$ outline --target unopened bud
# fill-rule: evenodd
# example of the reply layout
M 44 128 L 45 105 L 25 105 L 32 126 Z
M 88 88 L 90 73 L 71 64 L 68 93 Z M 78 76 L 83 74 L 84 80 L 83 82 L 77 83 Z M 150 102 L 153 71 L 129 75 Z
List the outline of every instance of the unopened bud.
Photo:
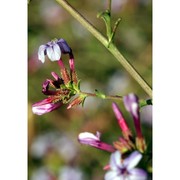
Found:
M 61 69 L 62 79 L 63 77 L 64 83 L 65 85 L 69 83 L 71 81 L 70 78 L 70 77 L 66 68 L 62 68 L 64 69 Z
M 131 139 L 129 138 L 133 135 L 132 134 L 123 116 L 121 112 L 116 103 L 113 103 L 112 106 L 113 110 L 118 121 L 118 123 L 122 131 L 123 135 L 126 139 Z
M 67 108 L 68 109 L 69 109 L 76 106 L 81 104 L 84 100 L 84 97 L 78 96 L 78 97 L 71 101 Z

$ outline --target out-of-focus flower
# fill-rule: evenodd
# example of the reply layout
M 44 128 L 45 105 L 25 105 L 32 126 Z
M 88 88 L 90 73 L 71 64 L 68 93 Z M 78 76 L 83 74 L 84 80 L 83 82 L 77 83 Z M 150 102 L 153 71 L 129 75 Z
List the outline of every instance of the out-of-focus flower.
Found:
M 29 151 L 32 156 L 36 158 L 43 158 L 43 156 L 45 156 L 47 152 L 53 148 L 53 146 L 54 134 L 52 137 L 52 132 L 51 134 L 47 134 L 39 135 L 34 139 L 31 146 L 30 147 L 30 151 Z
M 127 89 L 130 83 L 130 80 L 129 79 L 124 72 L 120 71 L 115 71 L 110 77 L 107 84 L 106 90 L 108 94 L 116 94 L 117 92 L 121 92 L 121 94 L 123 94 L 127 92 Z
M 64 133 L 62 134 L 54 140 L 54 146 L 60 155 L 64 160 L 67 163 L 71 163 L 77 156 L 78 151 L 75 141 L 74 143 L 74 138 L 73 134 L 71 137 L 69 134 L 64 134 Z
M 153 111 L 152 106 L 148 105 L 150 106 L 145 106 L 141 108 L 140 119 L 145 123 L 146 123 L 151 126 L 152 124 L 152 109 Z
M 95 136 L 94 134 L 87 132 L 82 132 L 84 133 L 80 133 L 78 137 L 78 141 L 82 144 L 89 145 L 99 149 L 111 152 L 114 152 L 115 150 L 115 148 L 111 145 L 108 144 L 101 141 L 100 138 L 101 135 L 98 131 Z
M 60 60 L 61 56 L 61 53 L 66 54 L 70 54 L 68 55 L 72 56 L 72 51 L 68 44 L 67 43 L 64 39 L 55 39 L 49 42 L 44 45 L 42 45 L 39 47 L 38 54 L 38 58 L 43 64 L 45 61 L 45 56 L 46 54 L 51 61 L 56 61 Z
M 28 73 L 31 74 L 32 74 L 36 72 L 41 68 L 43 64 L 39 61 L 37 61 L 37 53 L 32 53 L 34 54 L 30 54 L 30 56 L 28 58 Z
M 31 177 L 30 180 L 56 180 L 56 178 L 47 168 L 43 167 L 41 168 L 40 168 L 33 172 Z
M 140 123 L 140 118 L 139 107 L 138 98 L 137 96 L 133 94 L 128 94 L 130 95 L 124 96 L 123 101 L 124 99 L 124 104 L 127 110 L 128 111 L 130 112 L 134 120 L 135 127 L 136 131 L 138 137 L 141 137 L 142 135 L 142 133 Z
M 60 169 L 59 174 L 58 180 L 73 180 L 71 179 L 76 180 L 82 180 L 84 179 L 83 176 L 82 170 L 81 172 L 80 169 L 71 167 L 69 166 L 64 166 L 64 167 Z
M 126 4 L 127 4 L 128 0 L 114 0 L 111 2 L 111 6 L 112 12 L 117 13 L 119 13 L 121 10 L 122 12 L 122 10 Z M 104 5 L 104 8 L 107 8 L 108 4 L 107 3 L 109 2 L 105 1 L 103 5 Z
M 47 132 L 49 133 L 42 134 L 37 136 L 33 141 L 31 146 L 30 147 L 30 151 L 29 151 L 32 156 L 36 158 L 41 159 L 47 156 L 48 153 L 58 152 L 60 157 L 67 163 L 72 162 L 77 155 L 78 150 L 77 149 L 76 143 L 74 143 L 74 137 L 69 135 L 70 134 L 55 132 Z
M 135 167 L 140 161 L 142 157 L 142 155 L 137 151 L 132 152 L 127 158 L 123 159 L 122 158 L 121 154 L 119 151 L 115 151 L 117 152 L 112 153 L 110 158 L 109 169 L 110 169 L 105 175 L 105 180 L 146 180 L 147 178 L 147 173 L 143 170 Z
M 64 12 L 62 8 L 58 6 L 57 5 L 55 1 L 44 0 L 39 2 L 39 9 L 38 11 L 41 18 L 41 19 L 45 25 L 47 27 L 56 28 L 57 30 L 57 26 L 65 20 L 66 20 L 67 17 L 64 14 Z M 49 13 L 50 12 L 52 13 Z

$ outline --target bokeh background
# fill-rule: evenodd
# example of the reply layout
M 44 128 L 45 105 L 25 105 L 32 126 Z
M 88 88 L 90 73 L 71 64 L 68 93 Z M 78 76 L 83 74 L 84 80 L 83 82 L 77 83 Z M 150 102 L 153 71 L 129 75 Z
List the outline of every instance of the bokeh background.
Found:
M 126 95 L 132 92 L 136 93 L 140 99 L 145 99 L 149 98 L 142 89 L 113 56 L 107 50 L 102 44 L 69 14 L 55 1 L 51 0 L 31 0 L 28 6 L 28 107 L 28 180 L 99 180 L 103 179 L 105 173 L 103 168 L 109 161 L 110 154 L 101 150 L 79 144 L 77 140 L 78 134 L 85 131 L 96 133 L 96 131 L 102 132 L 102 140 L 111 144 L 122 135 L 114 115 L 111 107 L 112 101 L 95 98 L 87 98 L 85 102 L 84 107 L 80 107 L 68 110 L 66 105 L 53 112 L 40 116 L 32 114 L 31 108 L 32 104 L 45 98 L 41 92 L 43 80 L 51 77 L 51 71 L 60 73 L 56 62 L 52 62 L 47 59 L 43 65 L 39 60 L 37 54 L 39 46 L 46 43 L 54 38 L 64 38 L 73 50 L 75 58 L 75 65 L 78 76 L 81 81 L 81 90 L 88 92 L 92 92 L 96 89 L 107 94 L 116 95 Z M 152 4 L 151 0 L 112 0 L 112 22 L 114 23 L 118 17 L 122 18 L 116 34 L 114 41 L 120 51 L 131 63 L 139 72 L 150 85 L 152 85 Z M 68 2 L 73 6 L 93 24 L 105 35 L 106 34 L 105 27 L 103 20 L 97 18 L 97 13 L 103 11 L 107 8 L 107 0 L 90 0 L 69 0 Z M 150 148 L 152 144 L 152 106 L 147 106 L 141 109 L 142 130 Z M 130 116 L 126 111 L 122 102 L 116 101 L 121 109 L 129 125 L 134 133 L 133 121 Z M 63 59 L 69 58 L 63 54 Z M 68 67 L 68 59 L 65 63 Z

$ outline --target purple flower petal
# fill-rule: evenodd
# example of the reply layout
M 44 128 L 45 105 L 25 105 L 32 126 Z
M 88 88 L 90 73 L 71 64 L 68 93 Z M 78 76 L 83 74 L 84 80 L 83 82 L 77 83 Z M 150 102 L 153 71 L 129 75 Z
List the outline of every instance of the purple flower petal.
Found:
M 142 157 L 142 155 L 137 151 L 135 151 L 129 155 L 126 159 L 121 159 L 121 154 L 119 151 L 115 151 L 117 152 L 112 153 L 110 158 L 110 162 L 109 165 L 111 170 L 108 171 L 105 175 L 105 180 L 112 180 L 116 179 L 129 180 L 146 180 L 147 176 L 147 173 L 143 170 L 136 168 L 134 168 L 139 162 Z
M 125 159 L 123 163 L 126 168 L 128 171 L 135 167 L 139 162 L 141 160 L 142 156 L 142 154 L 137 151 L 135 151 L 129 155 L 128 158 Z
M 49 84 L 50 84 L 52 80 L 51 80 L 48 79 L 44 81 L 42 87 L 42 93 L 46 95 L 54 95 L 58 92 L 57 91 L 49 90 Z
M 79 142 L 84 144 L 88 144 L 95 141 L 100 141 L 100 136 L 98 137 L 95 135 L 91 133 L 87 132 L 82 132 L 84 133 L 80 133 L 78 137 Z
M 64 39 L 59 39 L 57 42 L 57 43 L 60 47 L 61 50 L 63 54 L 68 54 L 66 53 L 71 54 L 72 52 L 72 51 L 68 44 L 67 43 Z
M 119 176 L 119 172 L 117 171 L 108 171 L 105 175 L 104 180 L 124 180 L 123 176 Z
M 132 180 L 147 180 L 147 174 L 144 170 L 137 168 L 135 168 L 129 171 L 129 179 Z
M 115 151 L 115 152 L 111 154 L 110 161 L 110 168 L 113 170 L 117 170 L 122 167 L 121 158 L 121 153 L 119 151 Z
M 49 81 L 48 79 L 44 81 L 42 87 L 42 92 L 45 93 L 48 91 L 50 80 Z
M 139 116 L 139 110 L 138 97 L 134 94 L 132 93 L 130 94 L 126 96 L 125 95 L 123 99 L 125 107 L 127 110 L 128 111 L 132 114 L 133 117 L 138 118 Z
M 44 45 L 41 45 L 39 48 L 38 55 L 38 59 L 42 61 L 43 64 L 45 61 L 45 57 L 46 53 L 47 55 L 51 61 L 56 61 L 60 60 L 61 56 L 61 53 L 65 54 L 69 54 L 70 58 L 70 59 L 74 59 L 73 54 L 71 49 L 67 43 L 64 39 L 58 39 L 60 40 L 54 39 L 51 41 L 50 41 Z
M 132 93 L 128 95 L 123 98 L 124 104 L 127 110 L 128 111 L 130 112 L 133 118 L 136 131 L 137 135 L 137 137 L 142 138 L 142 134 L 140 120 L 139 106 L 138 102 L 138 98 L 134 93 L 133 95 Z

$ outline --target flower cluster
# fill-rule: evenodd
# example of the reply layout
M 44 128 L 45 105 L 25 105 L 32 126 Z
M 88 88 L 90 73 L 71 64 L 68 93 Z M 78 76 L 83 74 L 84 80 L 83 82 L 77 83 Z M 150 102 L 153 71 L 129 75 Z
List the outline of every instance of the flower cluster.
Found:
M 134 136 L 127 123 L 120 109 L 116 103 L 112 103 L 112 108 L 122 133 L 122 136 L 117 139 L 112 145 L 101 141 L 101 133 L 97 131 L 96 135 L 89 132 L 84 132 L 80 133 L 78 137 L 78 141 L 82 144 L 89 145 L 96 148 L 107 151 L 111 153 L 110 161 L 109 164 L 104 167 L 104 170 L 108 170 L 105 175 L 105 180 L 127 180 L 131 179 L 138 180 L 147 180 L 147 173 L 143 170 L 135 167 L 141 160 L 147 148 L 145 140 L 142 133 L 140 120 L 139 101 L 138 97 L 134 94 L 129 94 L 123 97 L 123 101 L 126 109 L 131 115 L 133 119 L 136 133 L 136 135 Z M 47 79 L 43 82 L 42 87 L 42 93 L 48 97 L 40 101 L 33 104 L 32 109 L 33 113 L 40 115 L 50 112 L 60 107 L 65 104 L 68 104 L 67 109 L 72 108 L 72 107 L 83 103 L 86 97 L 92 93 L 82 93 L 80 90 L 80 82 L 77 77 L 76 73 L 75 68 L 74 58 L 72 50 L 64 39 L 54 39 L 46 44 L 39 47 L 38 56 L 39 60 L 44 64 L 46 54 L 51 61 L 57 61 L 60 68 L 61 76 L 60 76 L 54 72 L 50 72 L 54 79 Z M 67 70 L 64 64 L 61 55 L 64 54 L 69 54 L 69 70 Z M 102 96 L 100 93 L 94 94 L 98 97 Z M 76 96 L 72 101 L 72 97 L 76 95 Z M 103 94 L 103 98 L 106 96 Z
M 67 109 L 71 108 L 76 105 L 82 104 L 85 98 L 85 95 L 81 95 L 77 97 L 71 101 L 71 98 L 76 95 L 79 91 L 79 82 L 76 74 L 74 62 L 74 57 L 71 49 L 67 43 L 64 39 L 58 39 L 60 40 L 55 39 L 48 43 L 39 47 L 38 56 L 40 61 L 45 62 L 45 55 L 47 55 L 51 61 L 57 61 L 60 68 L 62 78 L 57 74 L 54 72 L 51 73 L 54 79 L 47 79 L 43 82 L 42 87 L 42 92 L 43 94 L 49 96 L 45 99 L 40 101 L 33 104 L 32 106 L 32 110 L 34 114 L 41 115 L 52 111 L 60 107 L 64 104 L 70 103 L 69 104 L 67 108 Z M 61 54 L 69 54 L 69 73 L 65 66 L 62 59 Z M 50 88 L 52 88 L 55 90 L 50 90 Z
M 89 145 L 96 148 L 107 151 L 112 153 L 110 160 L 110 164 L 105 167 L 106 170 L 110 170 L 106 173 L 105 178 L 105 180 L 127 179 L 146 180 L 147 176 L 146 172 L 142 169 L 134 168 L 138 163 L 142 157 L 142 153 L 144 153 L 146 149 L 146 144 L 141 130 L 140 121 L 139 107 L 138 98 L 137 96 L 133 94 L 129 94 L 123 98 L 126 109 L 129 111 L 133 118 L 136 132 L 136 136 L 135 139 L 125 120 L 120 109 L 119 108 L 116 103 L 113 103 L 112 106 L 113 110 L 118 121 L 118 123 L 122 132 L 123 137 L 119 137 L 119 141 L 113 142 L 113 145 L 108 144 L 100 140 L 100 134 L 98 131 L 95 135 L 91 133 L 87 132 L 80 133 L 78 137 L 78 141 L 82 144 Z M 128 158 L 124 159 L 122 159 L 122 154 L 128 153 L 132 152 Z
M 139 111 L 138 98 L 135 94 L 130 94 L 124 97 L 124 103 L 126 108 L 131 114 L 134 120 L 134 123 L 136 132 L 136 136 L 135 139 L 125 120 L 120 109 L 119 108 L 116 103 L 113 103 L 112 106 L 114 112 L 121 130 L 122 132 L 123 137 L 120 137 L 119 140 L 113 143 L 113 146 L 105 143 L 100 140 L 100 134 L 98 131 L 96 135 L 88 132 L 84 132 L 80 133 L 78 139 L 81 144 L 84 144 L 92 146 L 96 148 L 97 148 L 112 152 L 112 149 L 117 150 L 118 150 L 122 153 L 133 150 L 137 150 L 143 153 L 146 149 L 146 144 L 144 138 L 142 134 L 140 122 L 140 116 Z

